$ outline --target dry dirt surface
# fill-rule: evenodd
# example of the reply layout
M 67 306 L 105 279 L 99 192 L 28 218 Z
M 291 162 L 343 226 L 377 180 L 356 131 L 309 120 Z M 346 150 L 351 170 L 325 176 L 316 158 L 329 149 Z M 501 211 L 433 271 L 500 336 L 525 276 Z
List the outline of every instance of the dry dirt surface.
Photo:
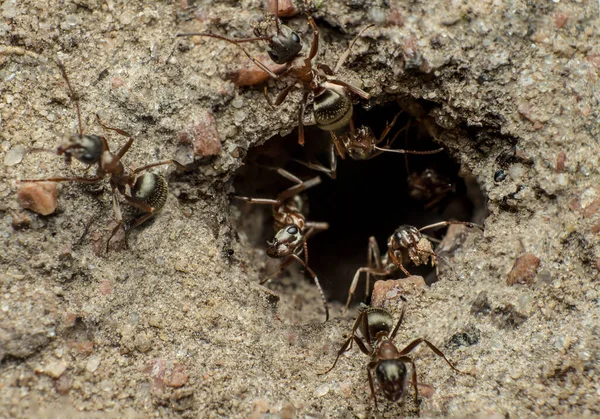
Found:
M 265 5 L 257 0 L 179 2 L 3 0 L 0 13 L 0 417 L 364 418 L 368 417 L 433 416 L 519 417 L 600 415 L 600 352 L 599 321 L 600 217 L 599 132 L 600 12 L 598 2 L 458 0 L 402 1 L 319 1 L 309 6 L 322 33 L 317 62 L 331 66 L 362 27 L 376 24 L 359 38 L 338 77 L 370 92 L 370 101 L 356 99 L 356 110 L 392 106 L 404 109 L 417 125 L 427 128 L 460 166 L 461 177 L 478 183 L 485 201 L 472 200 L 485 231 L 467 231 L 446 253 L 453 269 L 442 269 L 438 282 L 406 295 L 407 313 L 396 340 L 399 347 L 422 335 L 439 347 L 465 374 L 457 374 L 425 346 L 413 353 L 422 390 L 419 413 L 410 395 L 395 404 L 379 396 L 377 409 L 371 399 L 366 367 L 369 359 L 354 346 L 328 375 L 316 375 L 330 367 L 357 311 L 340 315 L 350 277 L 320 278 L 330 297 L 331 319 L 326 322 L 316 286 L 296 268 L 264 287 L 258 282 L 278 265 L 264 254 L 271 215 L 231 201 L 235 185 L 251 182 L 237 173 L 250 150 L 277 135 L 294 144 L 301 90 L 294 90 L 281 106 L 270 109 L 259 86 L 237 87 L 230 79 L 243 68 L 252 68 L 236 46 L 210 38 L 175 38 L 178 32 L 209 31 L 235 37 L 252 36 L 252 24 L 265 16 Z M 70 166 L 58 155 L 34 149 L 53 149 L 78 130 L 75 109 L 55 60 L 61 60 L 80 101 L 84 132 L 105 135 L 114 151 L 128 139 L 98 125 L 95 113 L 107 124 L 130 132 L 136 139 L 123 160 L 127 167 L 175 157 L 191 168 L 185 172 L 162 166 L 169 181 L 169 197 L 161 213 L 130 234 L 127 249 L 120 232 L 106 254 L 106 239 L 115 225 L 109 184 L 59 183 L 57 209 L 45 217 L 22 207 L 17 199 L 21 179 L 94 175 L 76 160 Z M 393 214 L 405 204 L 394 185 L 405 177 L 402 155 L 386 177 L 369 180 L 388 192 L 367 198 L 376 212 Z M 284 19 L 308 45 L 312 36 L 303 13 Z M 346 230 L 350 241 L 355 227 L 377 228 L 378 217 L 357 217 Z M 343 246 L 330 246 L 327 264 L 344 265 L 335 255 Z M 265 54 L 264 43 L 245 44 L 252 54 Z M 367 240 L 356 257 L 357 266 L 365 263 Z M 284 81 L 266 81 L 271 92 L 283 89 Z M 356 162 L 353 170 L 368 176 L 366 163 Z M 336 278 L 344 285 L 337 295 L 330 283 Z M 398 298 L 385 303 L 398 316 Z M 396 224 L 417 224 L 417 220 L 398 217 Z M 314 123 L 310 103 L 304 124 Z M 311 252 L 315 264 L 324 254 Z M 276 192 L 256 189 L 263 196 Z M 337 217 L 325 220 L 335 227 Z

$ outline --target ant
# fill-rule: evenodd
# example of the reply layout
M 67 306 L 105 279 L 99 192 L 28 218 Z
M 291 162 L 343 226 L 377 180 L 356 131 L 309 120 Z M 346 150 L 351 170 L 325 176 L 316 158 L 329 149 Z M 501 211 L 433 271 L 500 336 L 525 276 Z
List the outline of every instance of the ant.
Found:
M 396 114 L 391 123 L 386 122 L 386 126 L 380 136 L 376 137 L 372 129 L 366 125 L 362 125 L 356 128 L 352 120 L 349 121 L 349 132 L 338 137 L 333 130 L 330 132 L 332 140 L 328 150 L 329 169 L 318 163 L 306 162 L 295 160 L 295 161 L 314 170 L 320 171 L 326 174 L 332 179 L 336 179 L 337 162 L 336 151 L 341 159 L 345 159 L 346 153 L 352 160 L 369 160 L 376 157 L 385 152 L 389 152 L 401 154 L 410 154 L 425 155 L 438 153 L 443 151 L 443 147 L 434 150 L 422 151 L 398 149 L 391 149 L 391 147 L 399 135 L 407 129 L 411 124 L 408 124 L 397 132 L 391 139 L 388 139 L 383 147 L 379 146 L 388 136 L 392 128 L 394 127 L 401 112 Z
M 388 239 L 387 245 L 388 251 L 382 256 L 376 240 L 372 235 L 369 240 L 367 267 L 360 267 L 355 274 L 349 290 L 348 298 L 344 310 L 348 310 L 351 299 L 356 289 L 362 271 L 367 274 L 366 289 L 367 296 L 370 291 L 370 275 L 379 276 L 388 276 L 400 269 L 407 277 L 411 275 L 402 263 L 411 261 L 415 266 L 426 265 L 429 261 L 432 266 L 436 266 L 437 260 L 431 241 L 424 235 L 420 233 L 425 230 L 455 224 L 465 225 L 471 228 L 478 228 L 483 231 L 482 227 L 475 223 L 458 221 L 443 221 L 419 228 L 408 225 L 401 225 Z M 373 267 L 373 257 L 376 261 Z
M 393 327 L 393 318 L 390 312 L 382 308 L 376 308 L 361 304 L 358 315 L 352 327 L 351 334 L 339 350 L 332 366 L 326 371 L 317 375 L 324 375 L 330 372 L 335 366 L 341 355 L 351 349 L 354 341 L 362 352 L 371 357 L 371 361 L 367 364 L 367 372 L 372 396 L 377 409 L 377 400 L 372 372 L 374 368 L 376 380 L 382 392 L 387 399 L 395 402 L 404 396 L 408 385 L 408 370 L 406 364 L 410 364 L 412 368 L 411 383 L 414 389 L 414 399 L 418 409 L 418 387 L 416 367 L 412 358 L 407 355 L 423 342 L 438 356 L 444 359 L 452 369 L 462 374 L 463 372 L 457 369 L 435 345 L 423 338 L 419 338 L 413 341 L 400 351 L 393 342 L 402 323 L 405 312 L 405 305 L 403 305 L 400 317 L 395 327 Z M 355 332 L 360 329 L 362 338 Z
M 346 89 L 364 99 L 370 99 L 370 95 L 357 87 L 336 78 L 335 75 L 349 55 L 351 48 L 364 31 L 373 26 L 372 24 L 362 29 L 351 43 L 346 51 L 342 54 L 333 71 L 329 66 L 322 64 L 313 65 L 312 61 L 318 53 L 319 39 L 319 31 L 314 20 L 310 14 L 306 13 L 309 25 L 314 33 L 309 52 L 306 56 L 302 53 L 302 43 L 300 37 L 291 29 L 281 23 L 278 17 L 274 16 L 276 30 L 274 35 L 268 35 L 259 29 L 255 29 L 255 37 L 236 39 L 208 33 L 180 33 L 175 36 L 207 36 L 223 40 L 237 45 L 252 62 L 274 79 L 278 80 L 289 74 L 294 81 L 283 89 L 278 95 L 274 101 L 268 96 L 266 86 L 263 91 L 268 103 L 273 107 L 279 106 L 284 101 L 291 90 L 296 84 L 301 83 L 303 88 L 303 95 L 299 109 L 298 130 L 298 143 L 304 145 L 304 115 L 310 93 L 314 96 L 314 116 L 317 127 L 329 131 L 341 128 L 351 120 L 353 106 L 346 93 Z M 256 41 L 266 41 L 269 47 L 268 53 L 270 58 L 276 63 L 285 65 L 284 69 L 278 74 L 272 71 L 265 65 L 246 51 L 241 44 Z M 278 11 L 278 1 L 276 0 L 274 10 Z
M 449 179 L 433 168 L 426 168 L 420 172 L 409 172 L 407 179 L 407 183 L 410 197 L 415 200 L 428 202 L 424 205 L 424 209 L 429 209 L 435 206 L 439 203 L 450 193 L 455 193 L 455 185 Z
M 90 184 L 98 183 L 108 175 L 112 193 L 113 209 L 117 223 L 107 240 L 106 249 L 108 253 L 110 241 L 119 229 L 124 226 L 117 193 L 121 194 L 128 204 L 144 213 L 126 232 L 126 234 L 152 217 L 163 207 L 166 202 L 168 193 L 168 185 L 164 176 L 154 173 L 140 173 L 154 167 L 169 164 L 173 164 L 182 169 L 186 169 L 183 165 L 172 159 L 155 162 L 137 168 L 131 171 L 126 170 L 121 160 L 124 155 L 130 148 L 134 140 L 132 135 L 123 130 L 106 126 L 96 113 L 97 122 L 104 128 L 113 131 L 128 138 L 127 143 L 116 153 L 111 152 L 108 142 L 104 137 L 91 134 L 84 134 L 82 123 L 79 101 L 72 87 L 63 64 L 57 60 L 57 64 L 68 87 L 71 100 L 75 103 L 78 121 L 78 133 L 71 136 L 67 143 L 58 146 L 55 154 L 64 155 L 68 164 L 73 157 L 90 167 L 97 164 L 95 177 L 55 177 L 39 179 L 26 179 L 21 182 L 76 182 Z M 126 194 L 129 187 L 130 195 Z
M 299 194 L 307 189 L 320 184 L 320 176 L 304 181 L 282 168 L 278 168 L 276 173 L 296 184 L 277 195 L 276 199 L 235 196 L 235 198 L 253 204 L 263 204 L 272 205 L 272 212 L 276 234 L 272 242 L 268 242 L 267 255 L 273 258 L 285 258 L 277 271 L 260 282 L 262 284 L 277 276 L 290 264 L 295 260 L 299 262 L 308 271 L 315 283 L 320 293 L 326 313 L 326 322 L 329 318 L 328 304 L 318 278 L 314 271 L 308 266 L 308 255 L 307 240 L 311 235 L 329 228 L 328 223 L 307 221 L 303 213 L 304 202 Z M 304 258 L 299 257 L 304 252 Z

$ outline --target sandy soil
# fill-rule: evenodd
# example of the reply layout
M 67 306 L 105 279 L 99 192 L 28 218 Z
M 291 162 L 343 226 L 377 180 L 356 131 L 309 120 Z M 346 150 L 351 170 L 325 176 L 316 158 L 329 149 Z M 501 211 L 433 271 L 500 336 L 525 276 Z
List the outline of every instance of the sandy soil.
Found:
M 231 204 L 232 181 L 248 150 L 277 134 L 288 134 L 297 124 L 298 90 L 275 110 L 268 108 L 260 88 L 235 86 L 228 78 L 244 58 L 234 46 L 210 39 L 175 39 L 177 32 L 208 30 L 239 37 L 251 35 L 251 24 L 265 14 L 261 1 L 161 2 L 5 0 L 0 6 L 0 238 L 0 417 L 108 417 L 196 417 L 309 418 L 396 417 L 418 413 L 411 399 L 373 406 L 366 377 L 367 357 L 354 349 L 326 376 L 316 375 L 330 366 L 355 314 L 340 316 L 341 304 L 331 300 L 332 320 L 325 323 L 316 287 L 294 270 L 267 290 L 257 283 L 276 264 L 253 246 L 265 223 L 245 218 L 242 207 Z M 600 12 L 597 2 L 501 2 L 495 1 L 359 2 L 323 1 L 313 13 L 323 35 L 318 61 L 333 66 L 346 45 L 367 22 L 377 23 L 357 43 L 339 77 L 361 86 L 373 96 L 370 105 L 411 98 L 427 101 L 429 114 L 420 121 L 439 128 L 439 139 L 461 165 L 463 176 L 474 176 L 488 199 L 484 233 L 472 231 L 450 255 L 454 272 L 444 271 L 438 283 L 408 297 L 407 314 L 397 339 L 399 345 L 422 335 L 429 339 L 470 376 L 457 374 L 425 347 L 415 352 L 419 380 L 432 386 L 435 393 L 421 399 L 420 416 L 458 416 L 513 417 L 600 414 L 599 282 L 600 252 L 599 126 Z M 222 149 L 217 157 L 199 157 L 196 169 L 181 174 L 167 168 L 170 192 L 166 207 L 155 219 L 130 234 L 128 251 L 118 244 L 107 256 L 103 245 L 113 221 L 109 185 L 60 184 L 56 213 L 45 217 L 22 209 L 15 199 L 20 179 L 83 174 L 83 164 L 66 165 L 56 154 L 26 152 L 35 148 L 53 148 L 78 129 L 75 113 L 54 58 L 61 59 L 80 98 L 85 132 L 106 135 L 114 150 L 127 139 L 101 129 L 93 114 L 137 138 L 124 160 L 131 166 L 176 156 L 184 161 L 191 153 L 186 133 L 202 148 L 215 123 Z M 542 261 L 529 283 L 509 285 L 506 280 L 516 259 L 528 252 Z M 288 20 L 304 39 L 311 38 L 304 15 Z M 14 228 L 11 210 L 29 217 L 28 227 Z M 503 182 L 493 180 L 498 169 L 509 174 Z M 260 44 L 248 47 L 254 53 L 265 52 Z M 276 91 L 285 85 L 270 81 L 269 87 Z M 397 315 L 400 307 L 390 302 L 390 309 Z M 276 305 L 273 290 L 282 298 Z

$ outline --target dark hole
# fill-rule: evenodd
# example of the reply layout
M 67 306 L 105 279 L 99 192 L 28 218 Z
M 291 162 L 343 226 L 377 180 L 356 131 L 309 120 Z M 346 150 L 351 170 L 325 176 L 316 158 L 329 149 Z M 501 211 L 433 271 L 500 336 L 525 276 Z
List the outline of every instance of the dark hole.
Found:
M 329 229 L 314 236 L 308 240 L 309 265 L 317 273 L 330 300 L 345 301 L 352 278 L 359 267 L 366 266 L 369 236 L 375 236 L 381 253 L 387 251 L 387 239 L 402 223 L 419 227 L 445 220 L 471 221 L 474 206 L 467 196 L 468 189 L 463 179 L 458 176 L 459 166 L 446 152 L 429 155 L 407 155 L 392 153 L 384 153 L 370 160 L 360 161 L 338 159 L 337 178 L 332 179 L 322 173 L 307 168 L 292 160 L 317 161 L 328 167 L 326 149 L 330 136 L 316 127 L 306 127 L 306 146 L 297 146 L 297 133 L 271 139 L 264 145 L 251 150 L 246 160 L 247 165 L 237 175 L 235 185 L 237 195 L 272 198 L 293 184 L 261 166 L 282 167 L 304 180 L 320 175 L 322 183 L 304 192 L 308 202 L 307 221 L 329 222 Z M 433 150 L 439 148 L 424 128 L 404 113 L 400 115 L 390 133 L 392 137 L 410 122 L 410 126 L 397 137 L 391 148 L 413 150 Z M 433 197 L 422 201 L 411 198 L 407 181 L 408 173 L 420 173 L 430 168 L 453 185 L 435 197 L 439 201 L 432 203 Z M 401 110 L 394 102 L 387 105 L 375 107 L 369 111 L 355 106 L 354 124 L 368 124 L 378 136 Z M 260 247 L 266 247 L 266 242 L 274 237 L 270 205 L 264 207 L 263 225 L 249 224 L 245 228 L 261 228 L 263 232 L 247 231 L 249 237 Z M 435 269 L 430 267 L 417 267 L 407 264 L 406 268 L 410 273 L 424 276 L 428 284 L 436 282 Z M 364 276 L 358 286 L 355 303 L 364 297 Z M 426 232 L 431 236 L 442 239 L 445 229 Z M 405 277 L 400 271 L 397 278 Z

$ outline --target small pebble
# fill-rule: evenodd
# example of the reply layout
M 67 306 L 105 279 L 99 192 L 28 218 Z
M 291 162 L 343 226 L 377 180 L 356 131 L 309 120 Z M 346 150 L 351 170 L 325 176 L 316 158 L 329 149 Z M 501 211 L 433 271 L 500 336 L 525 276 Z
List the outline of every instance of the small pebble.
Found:
M 58 378 L 65 372 L 67 368 L 67 364 L 65 362 L 61 361 L 55 361 L 57 362 L 52 362 L 43 368 L 43 373 L 53 378 Z
M 193 125 L 178 134 L 178 140 L 183 144 L 192 144 L 194 155 L 198 157 L 212 156 L 220 154 L 222 150 L 221 142 L 214 117 L 210 111 L 203 111 L 197 116 Z
M 372 294 L 371 303 L 372 307 L 383 307 L 386 302 L 400 299 L 402 296 L 420 294 L 425 290 L 426 284 L 423 277 L 414 275 L 407 278 L 396 280 L 380 280 L 375 282 Z
M 152 337 L 150 334 L 146 333 L 139 333 L 135 338 L 135 346 L 140 352 L 145 353 L 149 351 L 152 347 L 153 343 Z
M 29 183 L 22 183 L 18 192 L 17 197 L 19 203 L 23 208 L 31 210 L 42 215 L 48 215 L 53 213 L 57 207 L 57 184 L 54 182 L 31 182 Z
M 99 356 L 95 355 L 89 358 L 87 363 L 86 366 L 86 370 L 92 373 L 96 371 L 98 368 L 100 364 L 101 360 Z
M 322 397 L 326 395 L 330 390 L 330 386 L 327 384 L 323 384 L 315 389 L 314 394 L 315 397 Z
M 165 380 L 165 385 L 171 387 L 177 388 L 182 386 L 188 381 L 189 375 L 186 370 L 185 366 L 182 364 L 174 364 L 172 369 L 170 373 Z
M 21 162 L 25 154 L 25 149 L 22 145 L 18 145 L 13 148 L 9 150 L 5 156 L 4 161 L 4 165 L 8 167 L 17 165 Z
M 521 256 L 517 259 L 508 275 L 507 280 L 507 285 L 524 284 L 529 285 L 533 283 L 540 263 L 540 259 L 531 253 L 528 253 Z

